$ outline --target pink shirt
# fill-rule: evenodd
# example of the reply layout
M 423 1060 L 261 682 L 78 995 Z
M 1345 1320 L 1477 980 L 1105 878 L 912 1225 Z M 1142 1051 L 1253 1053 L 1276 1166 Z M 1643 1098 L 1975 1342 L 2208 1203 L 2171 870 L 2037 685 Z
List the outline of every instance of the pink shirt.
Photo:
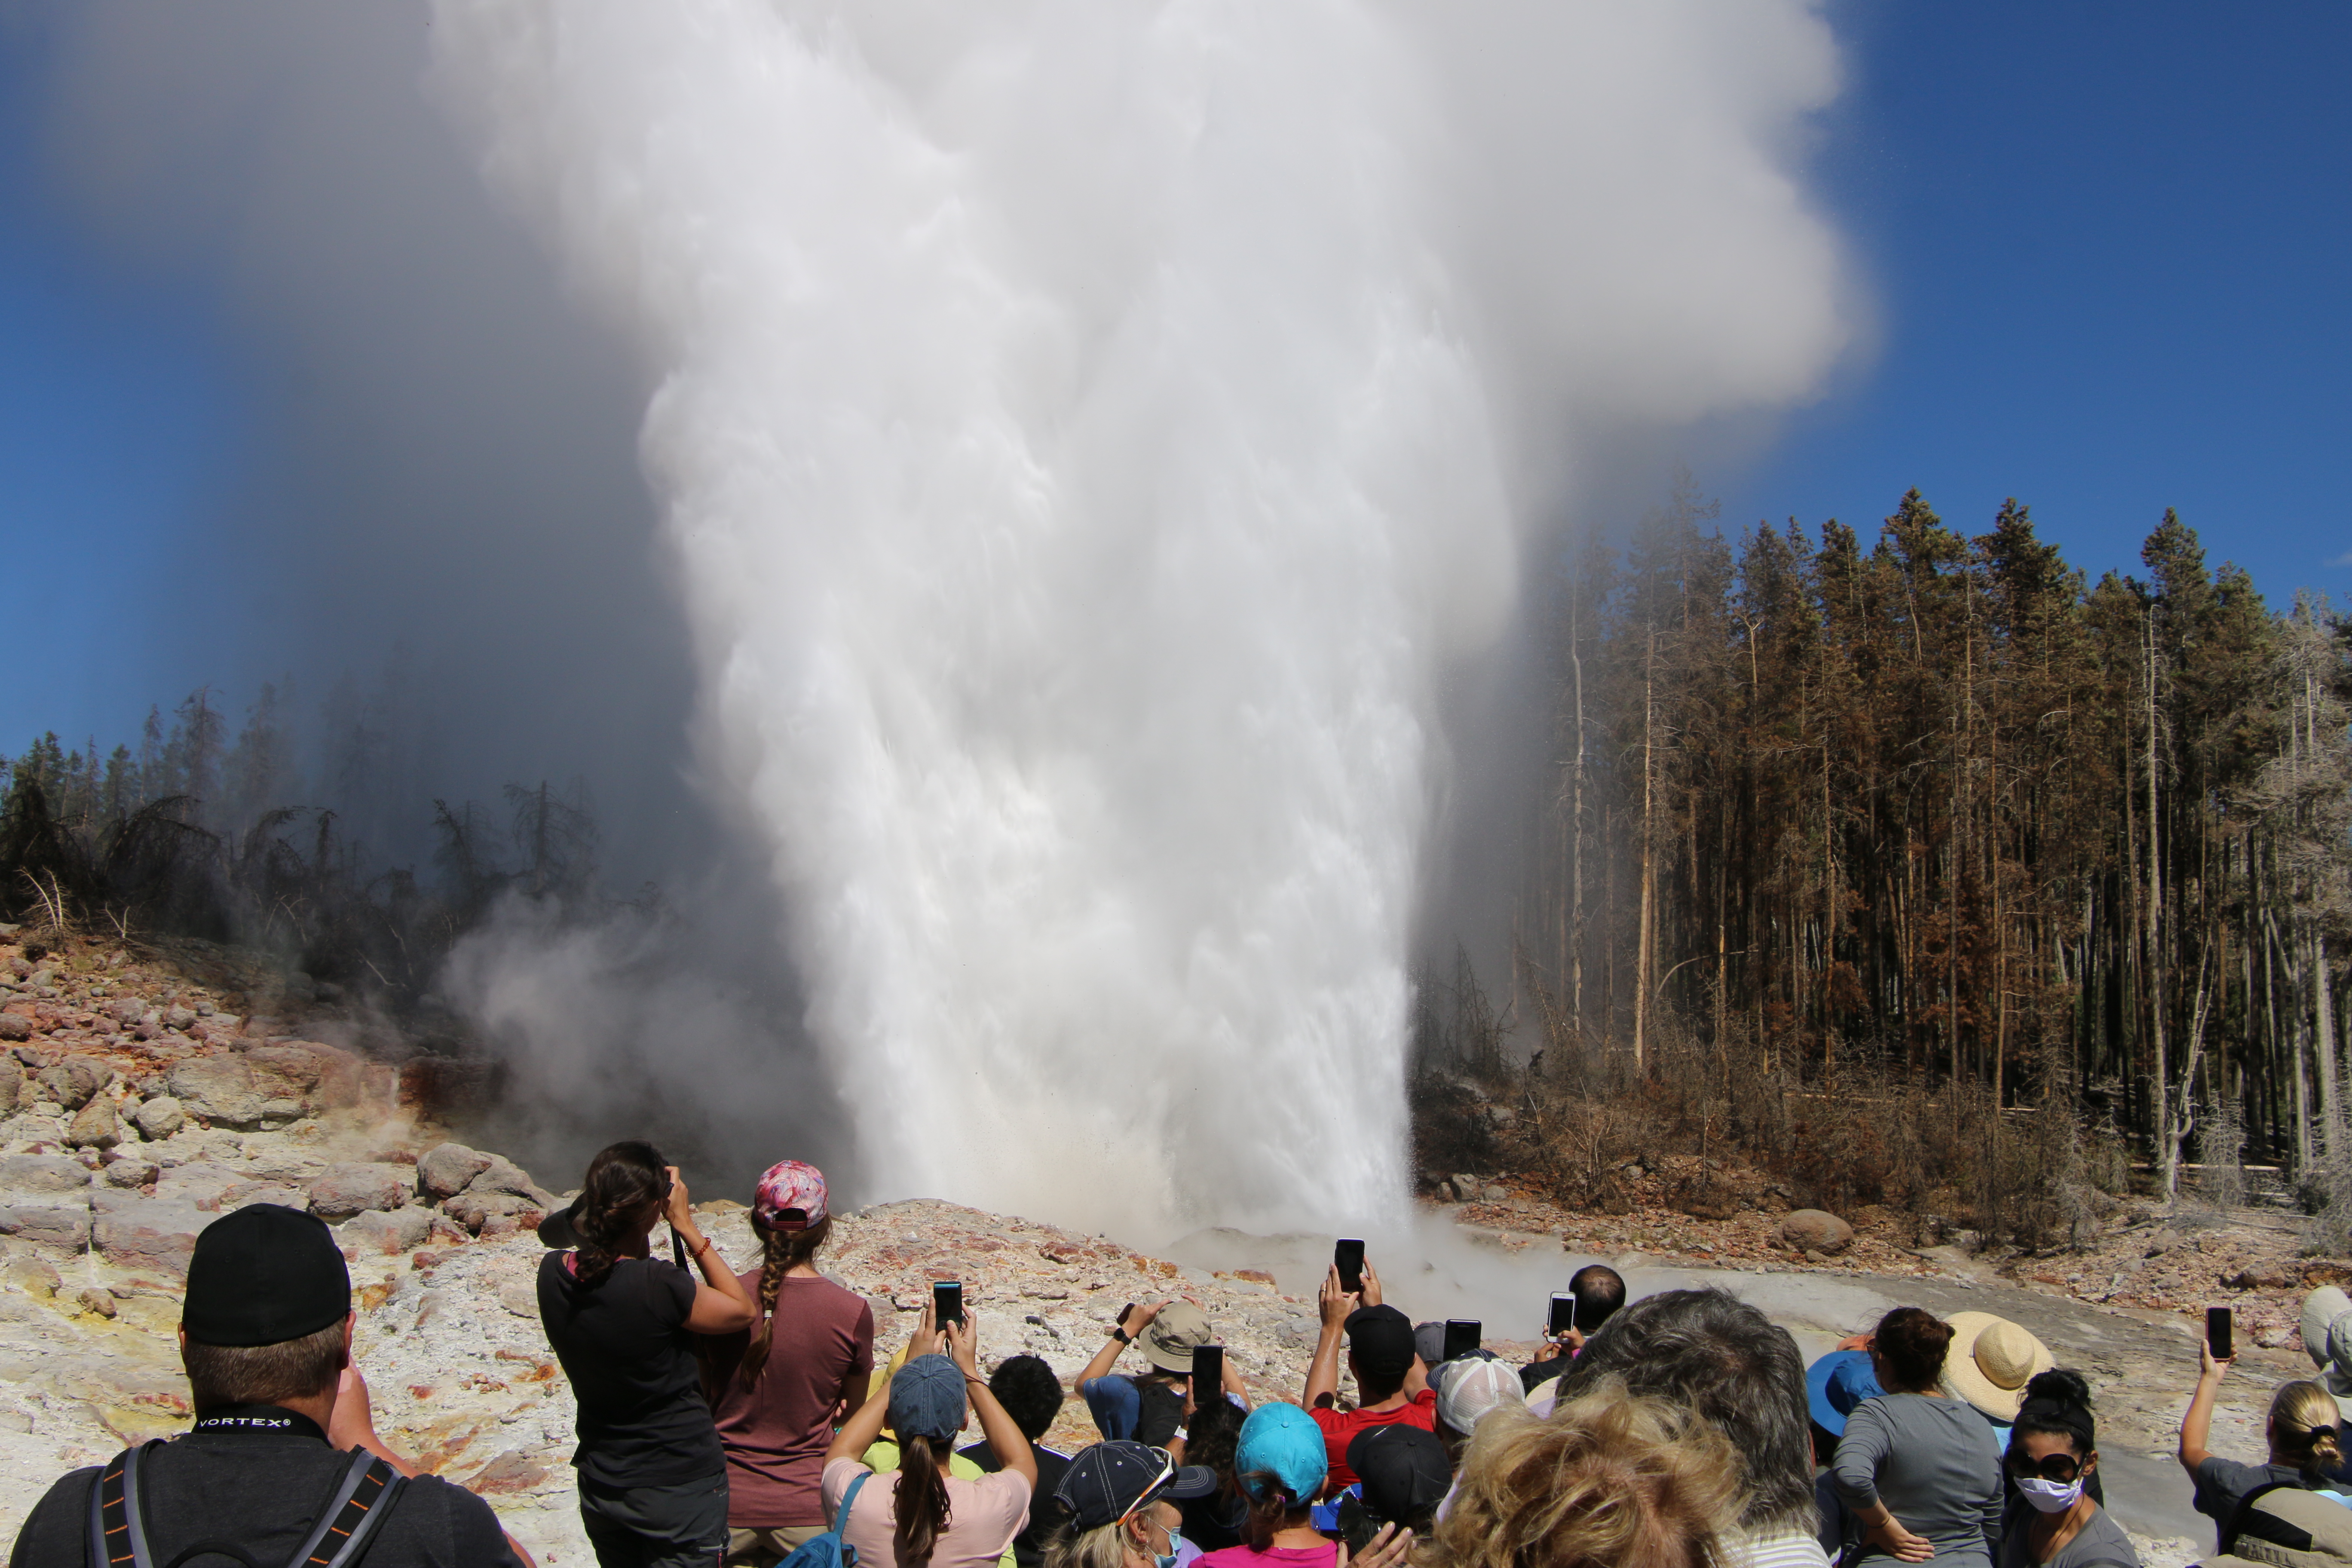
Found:
M 1262 1551 L 1244 1543 L 1207 1553 L 1198 1558 L 1194 1568 L 1330 1568 L 1337 1563 L 1337 1543 L 1328 1542 L 1316 1548 L 1276 1548 Z
M 948 1475 L 945 1482 L 950 1500 L 949 1526 L 936 1542 L 931 1568 L 994 1568 L 1026 1523 L 1032 1489 L 1029 1479 L 1014 1471 L 1000 1471 L 971 1479 Z M 874 1474 L 856 1459 L 841 1458 L 824 1466 L 822 1489 L 825 1512 L 857 1552 L 860 1568 L 877 1568 L 895 1563 L 895 1490 L 898 1473 Z M 842 1497 L 860 1473 L 872 1477 L 860 1490 L 845 1527 L 836 1517 Z

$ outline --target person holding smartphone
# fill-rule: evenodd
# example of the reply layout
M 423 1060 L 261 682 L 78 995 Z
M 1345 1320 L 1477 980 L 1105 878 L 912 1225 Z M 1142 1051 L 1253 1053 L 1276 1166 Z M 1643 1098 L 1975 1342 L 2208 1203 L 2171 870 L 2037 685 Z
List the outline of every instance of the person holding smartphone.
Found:
M 1216 1335 L 1208 1315 L 1193 1302 L 1178 1300 L 1125 1307 L 1106 1342 L 1080 1373 L 1076 1385 L 1105 1441 L 1135 1441 L 1160 1448 L 1181 1443 L 1195 1348 L 1215 1342 Z M 1123 1352 L 1131 1346 L 1140 1351 L 1148 1365 L 1139 1375 L 1118 1375 L 1113 1371 Z M 1227 1391 L 1240 1392 L 1238 1374 L 1227 1361 L 1223 1379 Z
M 687 1184 L 649 1143 L 629 1140 L 603 1149 L 592 1161 L 569 1218 L 577 1249 L 546 1253 L 538 1273 L 538 1300 L 546 1334 L 577 1399 L 575 1465 L 583 1528 L 603 1565 L 709 1564 L 726 1549 L 729 1491 L 725 1454 L 701 1385 L 696 1337 L 747 1331 L 757 1313 L 749 1293 L 694 1220 Z M 703 1279 L 649 1254 L 651 1227 L 666 1218 Z
M 2177 1458 L 2194 1485 L 2193 1507 L 2225 1527 L 2246 1495 L 2264 1485 L 2284 1484 L 2315 1490 L 2334 1484 L 2329 1478 L 2345 1464 L 2338 1432 L 2340 1411 L 2325 1384 L 2314 1380 L 2283 1384 L 2273 1394 L 2265 1425 L 2268 1456 L 2264 1465 L 2248 1465 L 2212 1454 L 2208 1446 L 2213 1407 L 2232 1360 L 2215 1358 L 2210 1342 L 2200 1341 L 2200 1373 L 2192 1399 L 2180 1426 Z
M 1360 1293 L 1348 1292 L 1336 1259 L 1324 1280 L 1318 1298 L 1320 1330 L 1300 1401 L 1327 1442 L 1326 1495 L 1336 1495 L 1358 1479 L 1346 1462 L 1347 1447 L 1359 1432 L 1382 1424 L 1400 1423 L 1434 1432 L 1437 1396 L 1428 1384 L 1425 1366 L 1418 1353 L 1412 1323 L 1400 1310 L 1382 1302 L 1379 1277 L 1368 1259 L 1361 1265 Z M 1358 1407 L 1342 1411 L 1338 1403 L 1342 1335 L 1347 1341 L 1346 1365 L 1357 1382 Z
M 962 1321 L 943 1331 L 929 1304 L 908 1342 L 907 1361 L 839 1430 L 826 1451 L 822 1485 L 826 1513 L 863 1568 L 991 1568 L 1006 1555 L 1027 1518 L 1038 1475 L 1029 1441 L 977 1372 L 977 1327 L 968 1310 Z M 951 1443 L 975 1412 L 1001 1468 L 971 1479 L 950 1473 Z M 887 1424 L 897 1433 L 902 1458 L 895 1477 L 879 1478 L 860 1459 Z

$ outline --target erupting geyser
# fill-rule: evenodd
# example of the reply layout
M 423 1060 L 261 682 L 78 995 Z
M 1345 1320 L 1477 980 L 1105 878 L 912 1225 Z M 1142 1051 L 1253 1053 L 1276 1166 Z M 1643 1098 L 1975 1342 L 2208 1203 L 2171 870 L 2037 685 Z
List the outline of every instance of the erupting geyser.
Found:
M 580 286 L 637 344 L 653 385 L 642 440 L 698 643 L 702 765 L 784 888 L 814 1034 L 858 1122 L 865 1196 L 930 1194 L 1080 1223 L 1319 1225 L 1402 1201 L 1407 943 L 1433 789 L 1444 764 L 1435 688 L 1444 665 L 1509 623 L 1527 517 L 1556 508 L 1577 433 L 1803 395 L 1840 345 L 1833 248 L 1775 153 L 1835 82 L 1827 31 L 1802 5 L 1431 6 L 1309 3 L 448 0 L 436 7 L 436 89 L 479 136 L 490 180 L 535 218 Z

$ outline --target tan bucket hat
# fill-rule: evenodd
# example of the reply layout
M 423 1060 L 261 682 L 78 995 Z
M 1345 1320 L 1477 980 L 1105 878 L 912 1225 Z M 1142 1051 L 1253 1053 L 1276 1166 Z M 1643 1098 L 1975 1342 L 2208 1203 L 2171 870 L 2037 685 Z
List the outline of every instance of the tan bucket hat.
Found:
M 1138 1347 L 1153 1365 L 1162 1371 L 1181 1374 L 1191 1373 L 1193 1349 L 1213 1342 L 1213 1328 L 1207 1314 L 1192 1302 L 1179 1300 L 1163 1306 L 1140 1335 Z
M 2004 1424 L 2014 1422 L 2022 1403 L 2025 1385 L 2034 1374 L 2054 1368 L 2053 1353 L 2034 1335 L 2017 1323 L 1988 1313 L 1971 1310 L 1954 1313 L 1947 1321 L 1955 1332 L 1944 1365 L 1947 1381 L 1959 1396 L 1986 1415 Z

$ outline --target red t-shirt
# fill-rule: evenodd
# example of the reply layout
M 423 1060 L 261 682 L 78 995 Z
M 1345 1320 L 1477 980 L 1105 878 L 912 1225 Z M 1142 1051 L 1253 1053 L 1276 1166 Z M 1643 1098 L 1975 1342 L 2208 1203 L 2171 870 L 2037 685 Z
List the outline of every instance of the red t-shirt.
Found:
M 768 1359 L 757 1382 L 746 1384 L 740 1368 L 751 1331 L 713 1338 L 710 1342 L 719 1391 L 712 1413 L 726 1458 L 730 1526 L 772 1529 L 826 1524 L 820 1491 L 824 1453 L 834 1435 L 833 1414 L 848 1384 L 854 1401 L 861 1403 L 873 1364 L 874 1315 L 864 1299 L 820 1277 L 786 1277 L 780 1283 Z M 740 1277 L 756 1302 L 760 1273 L 756 1269 Z
M 1329 1470 L 1323 1496 L 1331 1497 L 1359 1479 L 1344 1460 L 1348 1446 L 1356 1435 L 1370 1427 L 1401 1423 L 1433 1432 L 1436 1406 L 1435 1390 L 1424 1387 L 1412 1401 L 1401 1406 L 1378 1412 L 1360 1409 L 1343 1413 L 1328 1407 L 1314 1408 L 1308 1412 L 1325 1437 Z

